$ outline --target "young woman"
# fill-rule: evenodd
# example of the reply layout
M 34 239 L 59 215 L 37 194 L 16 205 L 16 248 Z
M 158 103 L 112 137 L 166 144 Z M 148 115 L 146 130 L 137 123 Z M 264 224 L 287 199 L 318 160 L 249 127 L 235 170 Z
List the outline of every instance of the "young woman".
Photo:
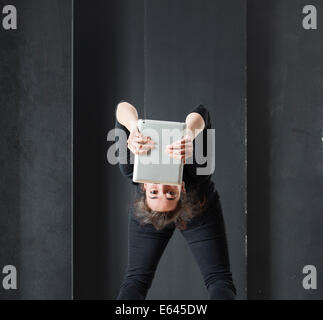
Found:
M 117 299 L 122 300 L 141 300 L 145 299 L 152 282 L 159 261 L 175 229 L 179 229 L 186 240 L 200 268 L 210 299 L 235 299 L 236 291 L 230 270 L 228 250 L 225 229 L 219 196 L 211 179 L 211 175 L 197 175 L 198 165 L 193 151 L 195 147 L 195 139 L 198 134 L 203 134 L 203 147 L 205 155 L 207 145 L 206 140 L 207 129 L 211 129 L 211 121 L 209 113 L 204 106 L 200 105 L 186 117 L 187 134 L 183 139 L 168 146 L 165 151 L 171 157 L 185 160 L 193 156 L 191 164 L 184 164 L 182 187 L 158 184 L 135 184 L 137 195 L 129 214 L 129 232 L 128 265 L 126 275 Z M 132 180 L 133 166 L 130 162 L 130 152 L 137 154 L 144 154 L 154 147 L 154 142 L 148 137 L 143 136 L 137 128 L 138 114 L 136 108 L 129 103 L 123 101 L 118 104 L 116 112 L 116 128 L 125 130 L 128 140 L 127 159 L 119 159 L 121 173 Z

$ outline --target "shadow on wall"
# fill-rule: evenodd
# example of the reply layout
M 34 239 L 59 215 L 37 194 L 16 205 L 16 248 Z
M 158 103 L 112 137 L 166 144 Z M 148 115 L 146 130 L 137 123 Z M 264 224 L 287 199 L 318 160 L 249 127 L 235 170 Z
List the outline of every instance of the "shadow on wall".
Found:
M 271 258 L 270 243 L 270 213 L 271 209 L 270 196 L 270 137 L 271 133 L 270 122 L 270 111 L 269 76 L 268 72 L 264 72 L 264 67 L 269 69 L 270 57 L 270 53 L 268 49 L 274 46 L 273 35 L 270 31 L 270 27 L 268 23 L 270 12 L 269 7 L 273 7 L 272 3 L 267 3 L 264 1 L 247 1 L 248 23 L 247 31 L 248 37 L 247 63 L 248 69 L 248 106 L 247 110 L 248 124 L 248 146 L 247 150 L 248 166 L 248 184 L 247 201 L 248 205 L 247 224 L 248 247 L 247 252 L 247 285 L 248 299 L 269 299 L 271 295 L 271 281 L 270 262 Z M 260 41 L 265 38 L 267 41 Z

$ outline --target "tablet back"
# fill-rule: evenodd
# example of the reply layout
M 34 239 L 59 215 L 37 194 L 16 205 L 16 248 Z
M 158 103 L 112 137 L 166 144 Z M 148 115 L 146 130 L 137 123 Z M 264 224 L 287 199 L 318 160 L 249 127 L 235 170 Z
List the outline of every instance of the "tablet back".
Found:
M 138 129 L 144 136 L 150 136 L 155 143 L 155 148 L 148 153 L 148 155 L 135 155 L 133 181 L 139 183 L 154 183 L 172 185 L 179 185 L 182 183 L 183 169 L 183 160 L 174 159 L 169 157 L 168 153 L 166 153 L 166 146 L 183 138 L 186 127 L 185 123 L 165 121 L 149 120 L 138 120 Z

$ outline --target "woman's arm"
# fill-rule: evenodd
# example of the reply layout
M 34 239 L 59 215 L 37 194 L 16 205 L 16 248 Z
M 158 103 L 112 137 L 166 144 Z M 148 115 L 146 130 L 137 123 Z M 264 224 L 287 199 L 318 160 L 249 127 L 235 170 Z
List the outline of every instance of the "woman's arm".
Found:
M 130 133 L 137 127 L 138 118 L 138 114 L 136 108 L 129 103 L 127 102 L 122 102 L 118 104 L 116 114 L 117 121 L 121 124 L 127 128 Z
M 200 114 L 196 112 L 191 112 L 186 118 L 186 133 L 183 139 L 179 140 L 168 146 L 167 145 L 166 151 L 170 157 L 181 160 L 184 160 L 191 157 L 193 154 L 193 140 L 197 137 L 200 132 L 202 132 L 205 127 L 205 122 L 203 118 Z
M 154 142 L 152 141 L 150 137 L 146 137 L 139 132 L 137 124 L 138 124 L 138 114 L 136 108 L 129 103 L 125 102 L 118 103 L 116 114 L 117 121 L 122 125 L 126 127 L 130 133 L 127 143 L 128 143 L 128 147 L 132 153 L 137 154 L 147 154 L 153 147 Z

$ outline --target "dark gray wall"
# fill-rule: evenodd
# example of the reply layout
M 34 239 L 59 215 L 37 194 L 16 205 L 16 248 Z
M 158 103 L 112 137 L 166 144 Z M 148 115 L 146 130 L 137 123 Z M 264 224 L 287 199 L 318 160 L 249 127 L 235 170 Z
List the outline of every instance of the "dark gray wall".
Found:
M 89 1 L 76 1 L 75 6 L 75 201 L 75 245 L 74 274 L 76 298 L 115 298 L 124 274 L 127 260 L 127 212 L 131 199 L 132 187 L 129 181 L 121 176 L 117 166 L 107 164 L 106 153 L 111 143 L 106 143 L 106 135 L 114 126 L 114 111 L 116 103 L 123 98 L 135 105 L 143 117 L 144 67 L 143 51 L 144 1 L 121 0 L 115 1 L 96 1 L 90 2 L 97 10 L 88 10 Z M 246 275 L 245 264 L 245 67 L 245 1 L 195 0 L 148 0 L 146 27 L 148 48 L 147 65 L 147 118 L 181 121 L 200 102 L 210 109 L 216 128 L 216 169 L 214 179 L 221 195 L 227 228 L 233 274 L 240 298 L 245 298 Z M 199 299 L 208 298 L 197 266 L 180 234 L 176 233 L 170 243 L 160 263 L 157 274 L 148 298 L 172 299 L 176 298 Z
M 322 97 L 323 44 L 320 17 L 323 7 L 320 1 L 312 1 L 319 13 L 319 31 L 302 30 L 302 8 L 308 1 L 290 0 L 257 1 L 248 0 L 248 144 L 248 298 L 253 299 L 322 299 L 322 206 Z M 18 8 L 18 31 L 5 31 L 0 27 L 0 247 L 0 271 L 4 265 L 13 264 L 18 268 L 18 291 L 7 292 L 0 287 L 0 299 L 71 299 L 71 40 L 71 1 L 60 0 L 9 1 Z M 105 155 L 109 145 L 105 140 L 107 131 L 113 127 L 113 109 L 118 99 L 128 99 L 142 111 L 143 97 L 143 1 L 93 1 L 96 10 L 89 10 L 89 1 L 78 1 L 76 15 L 76 112 L 75 116 L 76 150 L 75 204 L 76 210 L 75 280 L 76 298 L 112 298 L 116 296 L 126 263 L 126 216 L 129 199 L 118 198 L 121 190 L 126 194 L 131 191 L 129 184 L 114 167 L 107 165 Z M 217 129 L 217 168 L 214 178 L 221 193 L 228 232 L 233 273 L 241 298 L 245 298 L 244 219 L 243 131 L 245 127 L 243 111 L 244 30 L 244 1 L 150 1 L 148 12 L 148 117 L 181 120 L 190 109 L 201 102 L 211 109 Z M 160 264 L 158 273 L 149 298 L 205 298 L 206 293 L 196 266 L 183 240 L 176 233 Z M 305 291 L 302 287 L 302 268 L 308 264 L 316 265 L 318 272 L 318 291 Z M 0 7 L 9 3 L 1 0 Z
M 18 30 L 5 32 L 0 24 L 0 249 L 0 275 L 2 284 L 2 269 L 5 265 L 14 264 L 18 271 L 18 291 L 5 291 L 0 284 L 0 299 L 71 299 L 71 217 L 71 116 L 72 112 L 71 97 L 71 38 L 72 2 L 65 0 L 17 0 L 9 2 L 18 9 Z M 9 1 L 0 1 L 1 12 L 3 7 Z
M 322 21 L 323 5 L 322 1 L 278 0 L 267 1 L 249 0 L 248 5 L 248 298 L 253 299 L 323 299 L 323 239 L 322 235 L 323 225 L 323 163 L 322 159 L 323 97 L 323 36 Z M 302 7 L 308 4 L 315 5 L 318 10 L 318 30 L 305 31 L 302 27 Z M 302 286 L 302 270 L 305 265 L 315 265 L 318 273 L 318 289 L 305 291 Z

